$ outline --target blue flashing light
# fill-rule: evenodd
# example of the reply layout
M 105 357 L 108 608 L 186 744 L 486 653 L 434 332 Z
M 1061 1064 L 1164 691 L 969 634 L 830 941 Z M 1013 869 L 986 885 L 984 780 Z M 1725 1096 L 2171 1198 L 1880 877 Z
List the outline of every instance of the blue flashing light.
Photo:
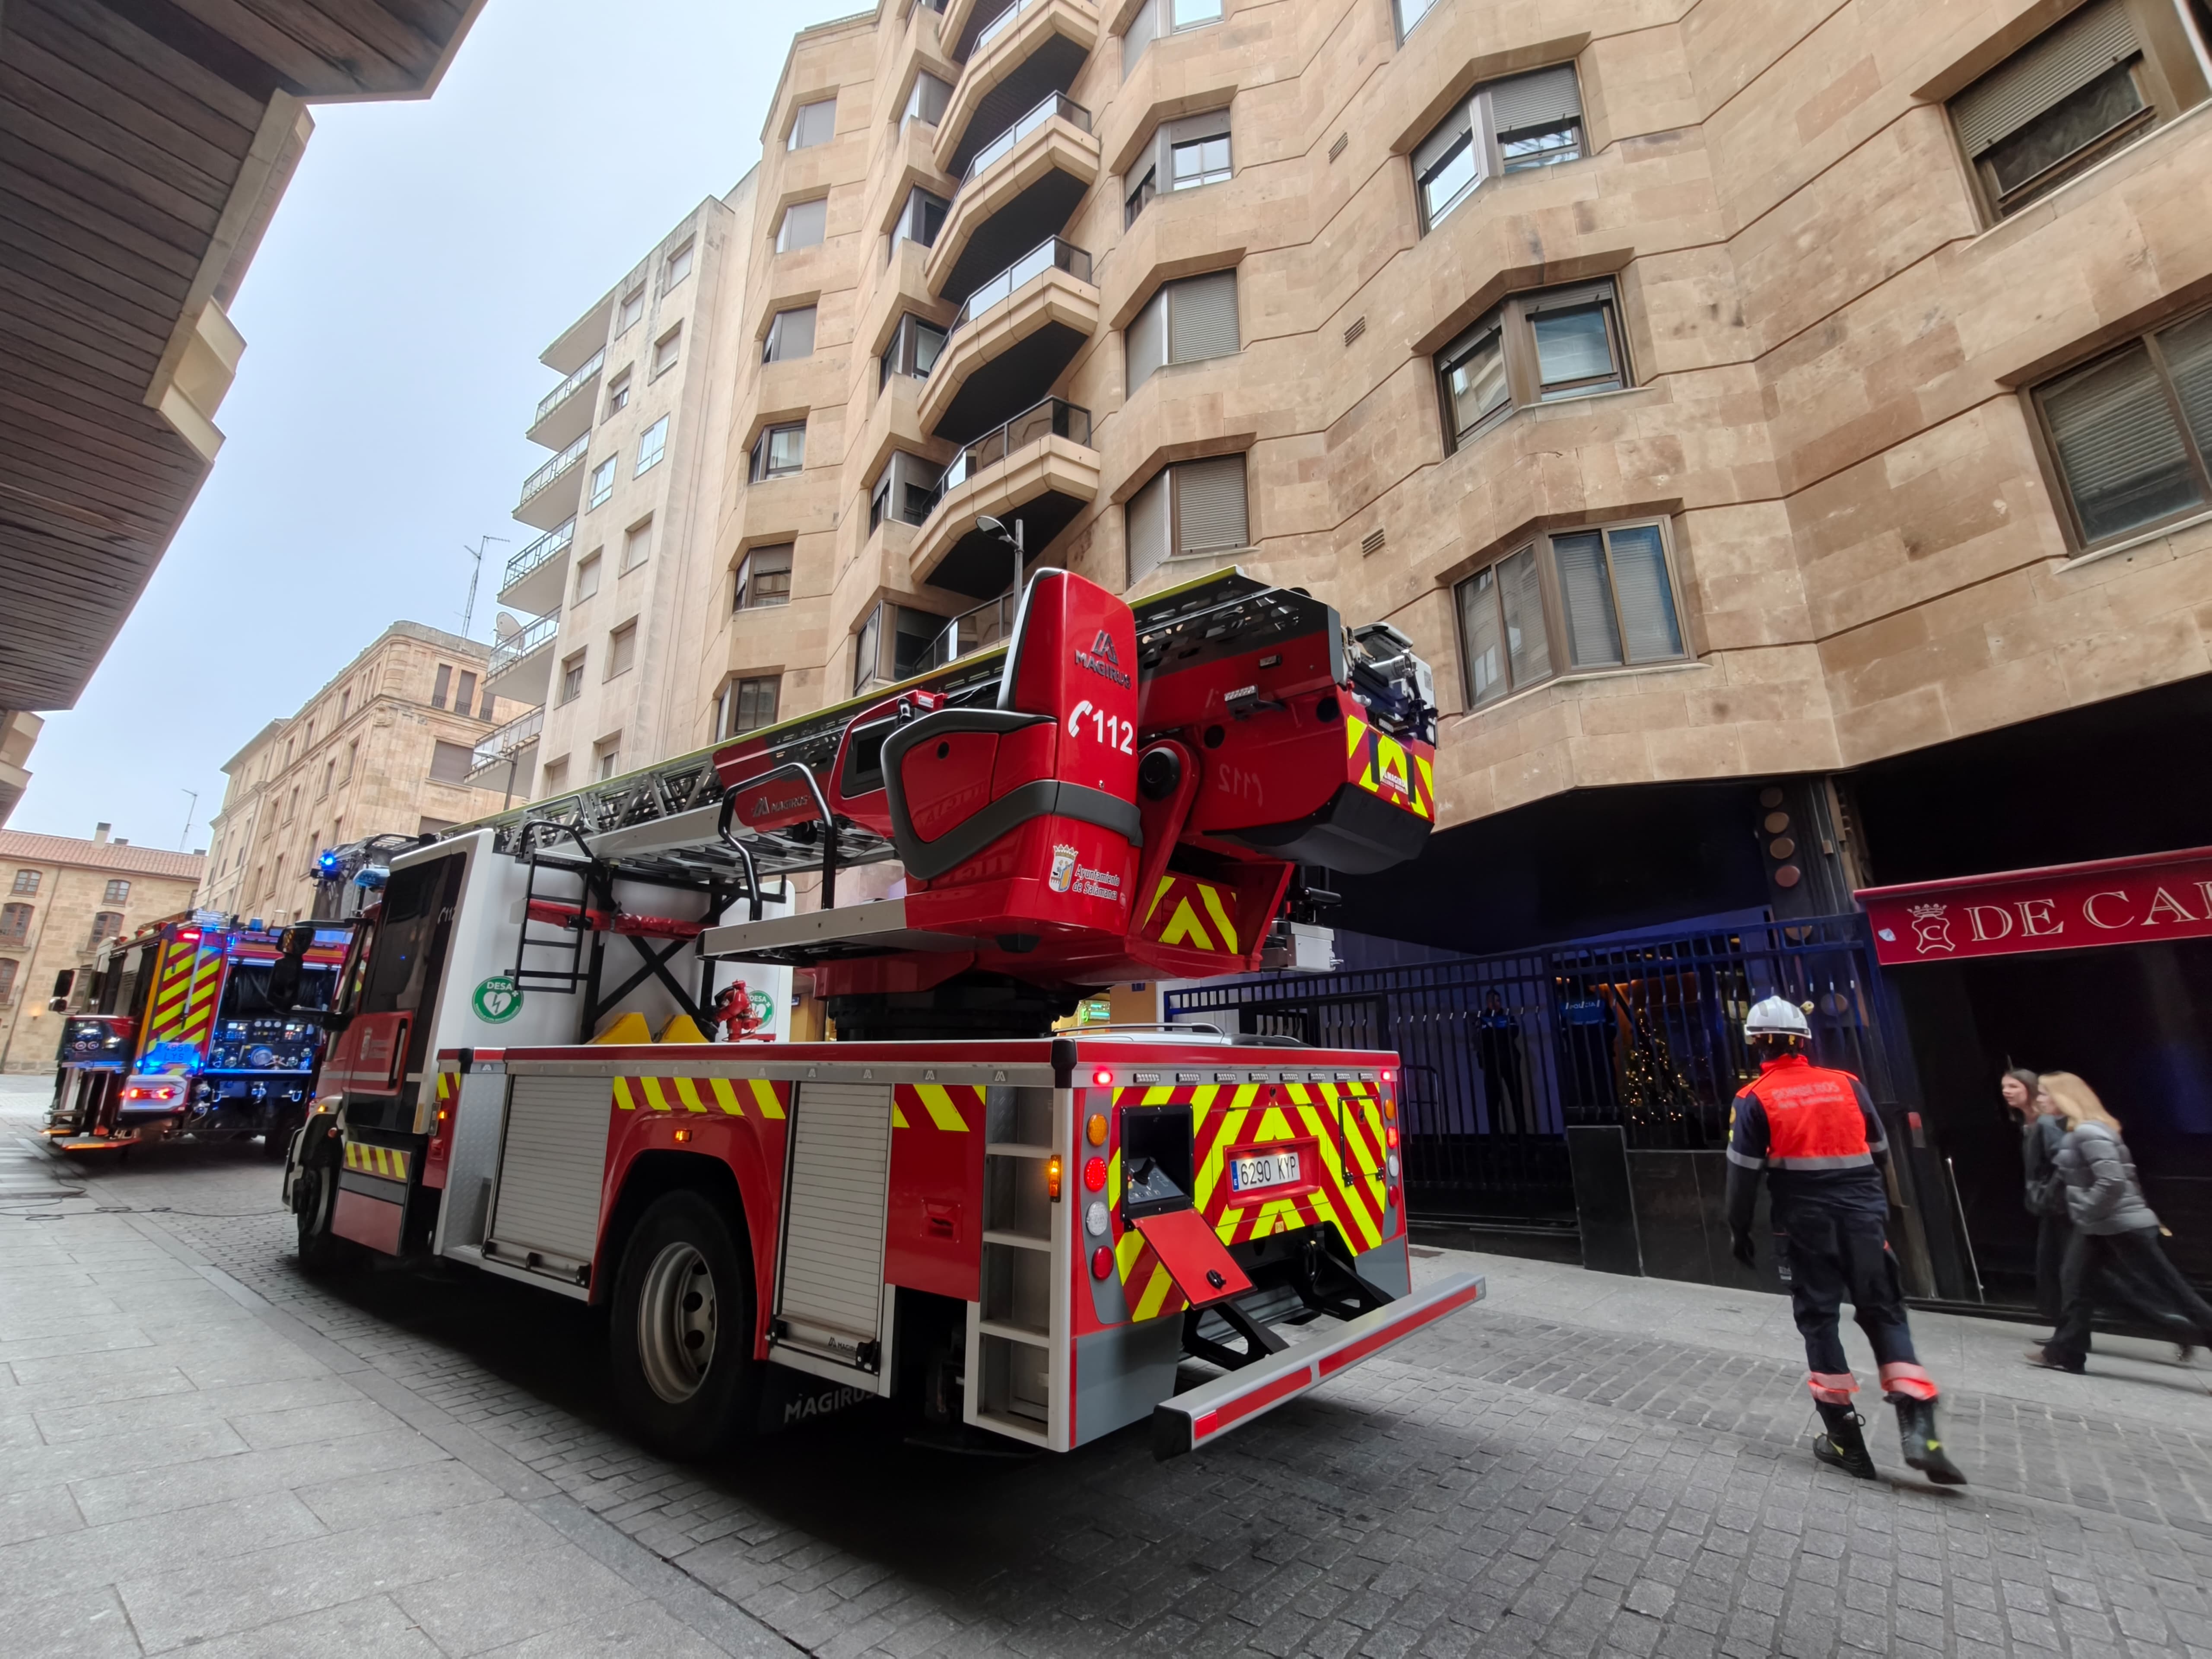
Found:
M 319 874 L 325 878 L 337 878 L 340 874 L 342 860 L 335 850 L 325 852 L 318 856 L 317 865 Z

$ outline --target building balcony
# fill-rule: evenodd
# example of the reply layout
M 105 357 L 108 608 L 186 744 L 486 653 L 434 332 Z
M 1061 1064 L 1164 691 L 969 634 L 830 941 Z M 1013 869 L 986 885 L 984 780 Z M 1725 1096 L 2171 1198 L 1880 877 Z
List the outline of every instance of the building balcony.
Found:
M 577 515 L 590 434 L 585 433 L 525 479 L 514 517 L 534 527 L 549 531 Z
M 500 604 L 523 611 L 540 614 L 556 608 L 563 592 L 575 524 L 573 518 L 529 543 L 506 562 L 497 598 Z
M 501 696 L 540 708 L 546 702 L 560 618 L 557 609 L 540 616 L 497 641 L 493 647 L 485 675 L 485 686 Z
M 952 203 L 928 257 L 925 278 L 933 294 L 963 300 L 993 272 L 1000 270 L 1045 234 L 1060 232 L 1101 173 L 1101 151 L 1087 112 L 1055 92 L 1034 106 L 979 153 Z
M 978 0 L 957 20 L 949 8 L 945 24 L 945 38 L 957 41 L 951 57 L 965 63 L 938 127 L 937 154 L 941 170 L 957 178 L 965 174 L 975 154 L 1048 94 L 1068 92 L 1102 34 L 1098 10 L 1089 0 Z
M 924 673 L 1009 640 L 1018 605 L 1018 592 L 1011 591 L 951 618 L 926 647 L 915 672 Z M 1012 575 L 1011 554 L 1006 559 L 1006 574 Z
M 1025 551 L 1033 561 L 1100 492 L 1100 459 L 1091 443 L 1090 411 L 1049 398 L 963 448 L 944 473 L 936 502 L 919 531 L 910 557 L 914 580 L 981 599 L 1005 592 L 1011 574 L 1011 556 L 1000 538 L 975 528 L 977 515 L 990 515 L 1010 526 L 1020 520 Z
M 545 717 L 543 707 L 532 708 L 487 735 L 474 747 L 469 776 L 471 781 L 486 774 L 511 768 L 513 779 L 526 779 L 530 752 L 538 746 Z M 502 781 L 495 775 L 488 781 L 495 786 Z
M 924 429 L 933 434 L 972 433 L 1044 397 L 1099 326 L 1102 303 L 1084 251 L 1054 240 L 978 289 L 939 352 L 921 389 L 916 411 Z
M 558 452 L 590 430 L 596 405 L 596 390 L 605 356 L 602 348 L 539 401 L 526 435 L 530 441 Z

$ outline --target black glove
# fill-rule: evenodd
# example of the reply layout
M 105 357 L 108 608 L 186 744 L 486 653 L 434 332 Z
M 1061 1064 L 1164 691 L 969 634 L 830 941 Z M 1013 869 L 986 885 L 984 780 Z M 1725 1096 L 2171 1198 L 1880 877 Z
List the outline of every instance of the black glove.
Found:
M 1735 1259 L 1747 1267 L 1756 1267 L 1756 1258 L 1752 1234 L 1747 1230 L 1735 1230 L 1731 1236 L 1731 1253 Z

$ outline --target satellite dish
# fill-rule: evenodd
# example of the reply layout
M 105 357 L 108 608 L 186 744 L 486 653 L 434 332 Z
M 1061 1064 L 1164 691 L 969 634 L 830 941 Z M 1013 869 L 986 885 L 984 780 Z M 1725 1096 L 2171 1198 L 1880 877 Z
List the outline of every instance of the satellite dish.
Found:
M 523 623 L 510 613 L 501 610 L 496 613 L 495 623 L 495 638 L 503 641 L 522 632 Z

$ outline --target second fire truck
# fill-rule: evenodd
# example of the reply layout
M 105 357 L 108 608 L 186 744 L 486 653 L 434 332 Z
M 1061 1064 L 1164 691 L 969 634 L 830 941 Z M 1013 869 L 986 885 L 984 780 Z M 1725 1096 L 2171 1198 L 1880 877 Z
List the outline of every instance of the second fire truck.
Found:
M 286 1165 L 302 1261 L 319 1268 L 362 1255 L 447 1260 L 608 1310 L 616 1384 L 633 1428 L 668 1451 L 704 1455 L 745 1431 L 862 1399 L 887 1398 L 938 1429 L 1063 1450 L 1146 1419 L 1164 1456 L 1206 1443 L 1476 1299 L 1471 1277 L 1413 1288 L 1406 1248 L 1395 1057 L 1181 1027 L 1051 1033 L 1084 991 L 1111 981 L 1243 974 L 1310 954 L 1317 934 L 1302 867 L 1373 872 L 1418 854 L 1432 824 L 1433 713 L 1425 666 L 1390 629 L 1347 630 L 1328 606 L 1229 571 L 1131 606 L 1076 575 L 1044 570 L 1026 587 L 1008 645 L 839 708 L 447 836 L 393 859 L 341 976 L 323 1092 Z M 766 965 L 811 973 L 841 1042 L 719 1042 L 734 981 Z M 887 896 L 840 904 L 854 866 L 896 860 L 903 874 Z M 794 874 L 818 876 L 819 906 L 793 915 L 785 902 Z

